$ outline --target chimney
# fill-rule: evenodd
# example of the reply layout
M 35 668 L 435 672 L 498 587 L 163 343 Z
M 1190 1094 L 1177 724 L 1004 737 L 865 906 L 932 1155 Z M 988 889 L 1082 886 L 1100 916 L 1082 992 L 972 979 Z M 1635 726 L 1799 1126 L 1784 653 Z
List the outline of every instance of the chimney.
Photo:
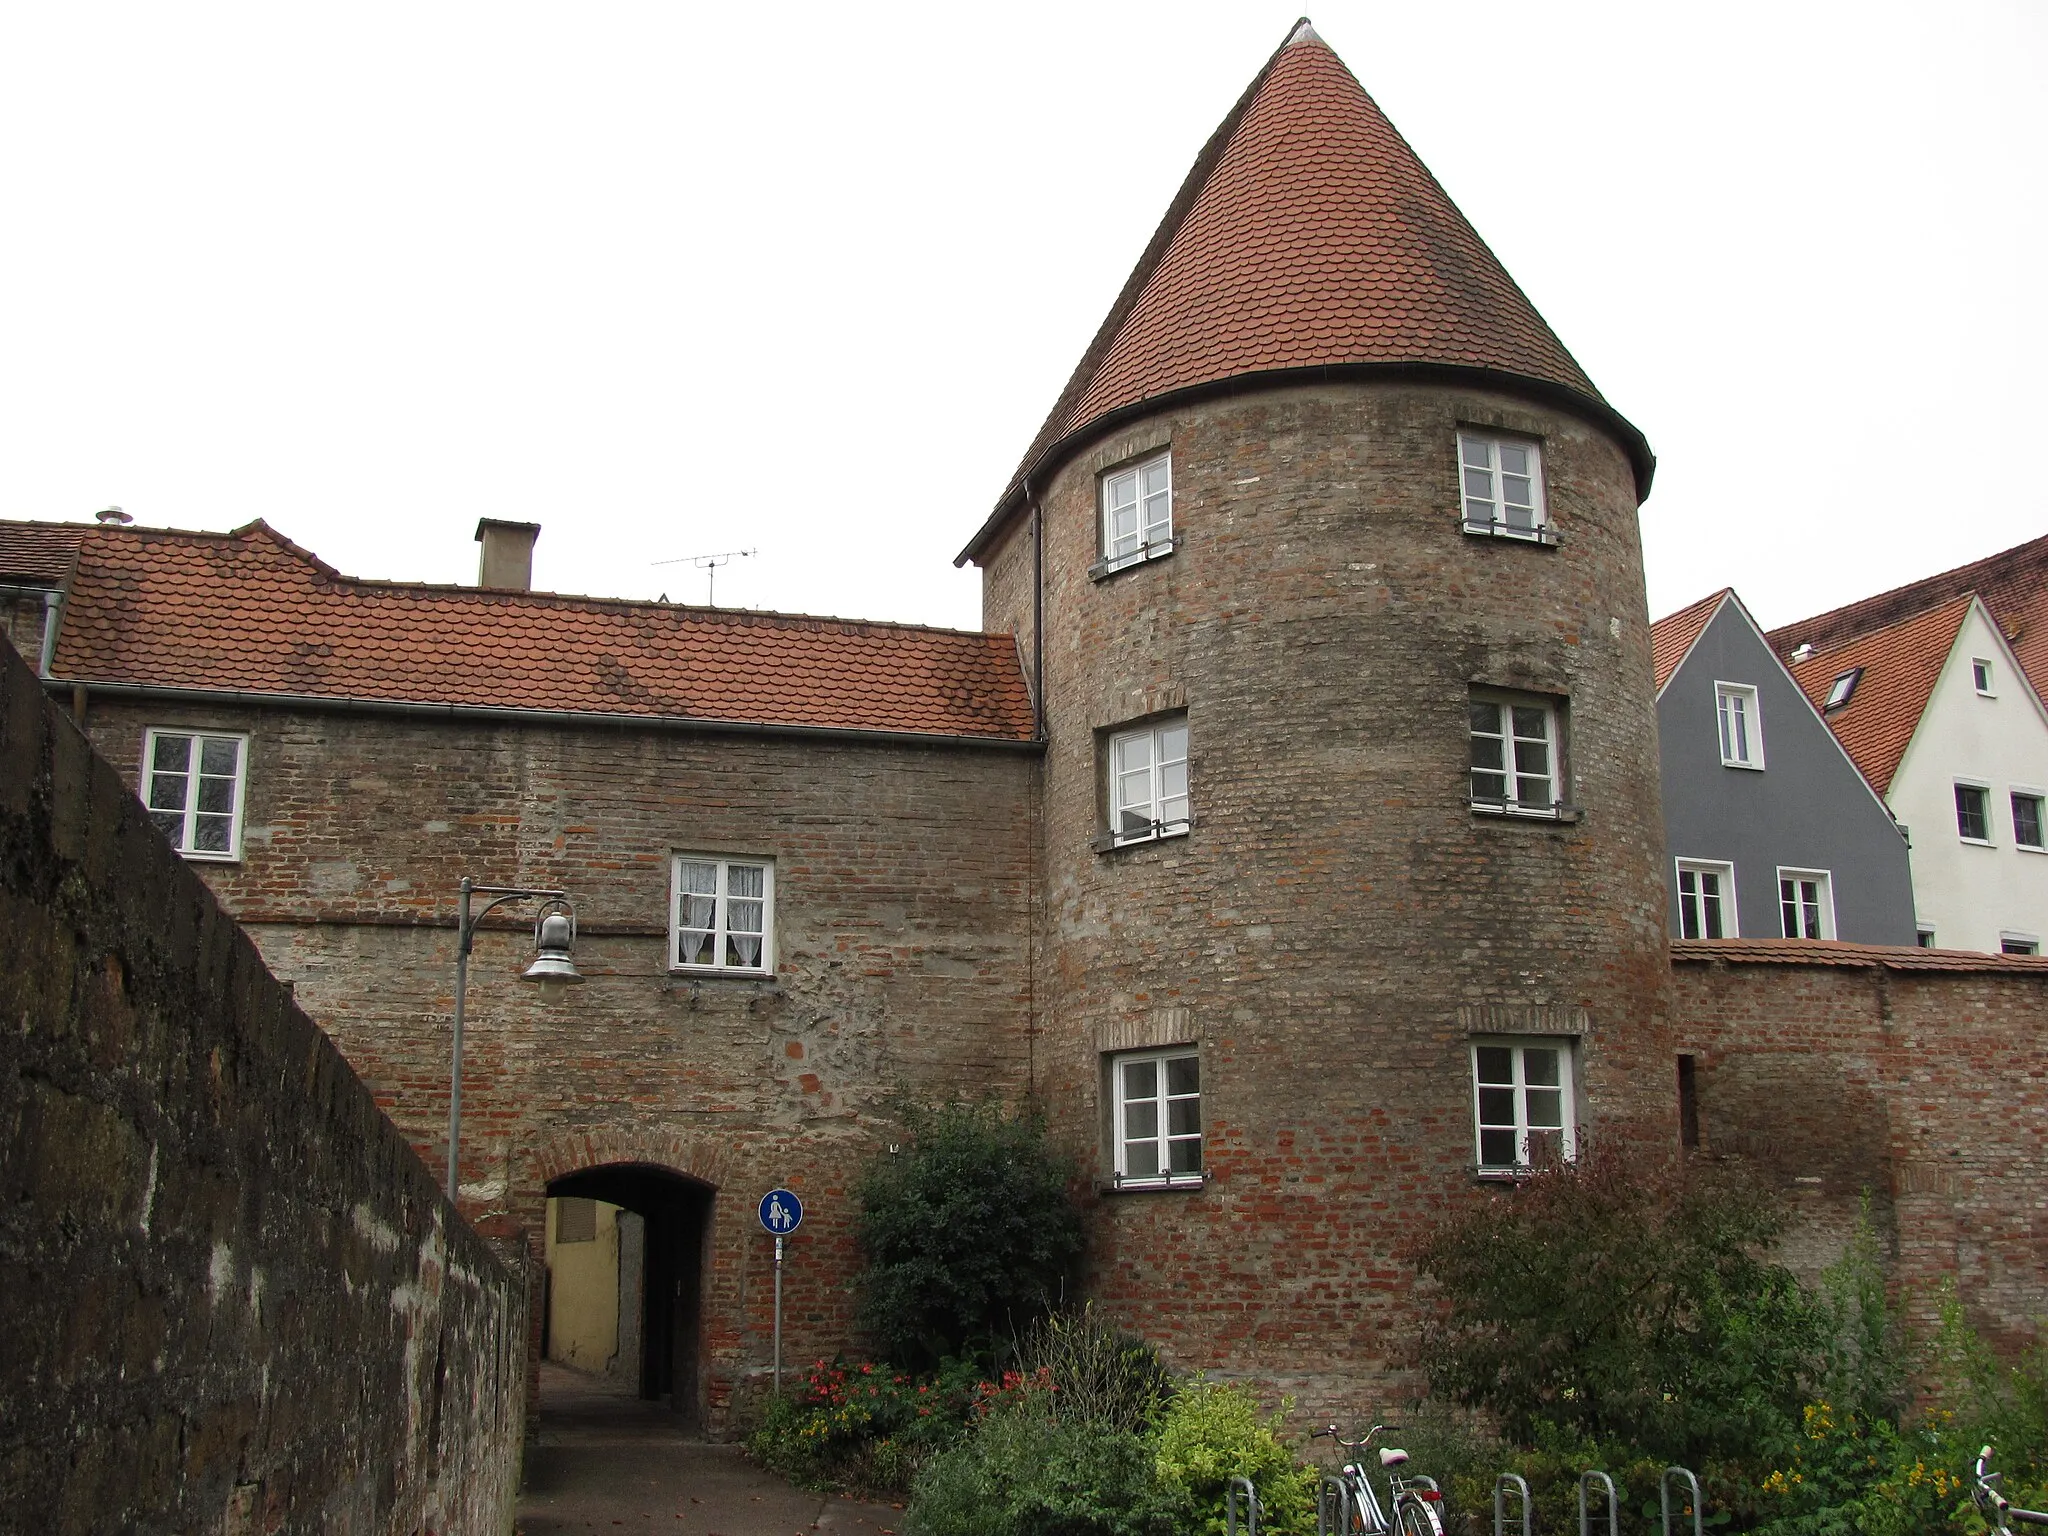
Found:
M 481 546 L 478 581 L 480 587 L 524 591 L 531 590 L 533 550 L 541 525 L 483 518 L 478 522 L 475 537 Z

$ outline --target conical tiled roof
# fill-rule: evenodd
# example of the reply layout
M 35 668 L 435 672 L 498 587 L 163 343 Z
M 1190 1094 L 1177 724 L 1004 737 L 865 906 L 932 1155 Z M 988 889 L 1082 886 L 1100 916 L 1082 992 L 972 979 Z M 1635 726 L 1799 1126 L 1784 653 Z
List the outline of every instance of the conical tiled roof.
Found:
M 1653 461 L 1640 433 L 1614 412 L 1462 214 L 1337 56 L 1303 20 L 1211 138 L 992 515 L 960 558 L 973 558 L 1021 506 L 1024 482 L 1042 476 L 1084 440 L 1165 398 L 1257 374 L 1277 383 L 1338 369 L 1427 376 L 1475 375 L 1564 404 L 1613 432 L 1635 463 L 1639 491 L 1646 494 Z

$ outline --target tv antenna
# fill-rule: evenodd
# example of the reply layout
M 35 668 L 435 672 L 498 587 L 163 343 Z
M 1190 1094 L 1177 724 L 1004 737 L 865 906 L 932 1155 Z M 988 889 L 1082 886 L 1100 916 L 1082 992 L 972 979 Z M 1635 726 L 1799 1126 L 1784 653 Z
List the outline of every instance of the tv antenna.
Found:
M 688 564 L 707 573 L 707 593 L 706 606 L 715 606 L 713 598 L 716 570 L 739 558 L 754 557 L 758 552 L 755 548 L 664 560 L 651 563 L 656 566 Z

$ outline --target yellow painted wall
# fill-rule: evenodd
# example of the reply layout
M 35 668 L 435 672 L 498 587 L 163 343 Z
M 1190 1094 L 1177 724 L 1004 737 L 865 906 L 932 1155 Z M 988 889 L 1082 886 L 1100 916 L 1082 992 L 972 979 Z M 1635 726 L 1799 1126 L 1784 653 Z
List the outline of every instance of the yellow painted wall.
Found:
M 550 1278 L 548 1358 L 589 1372 L 603 1372 L 618 1346 L 618 1206 L 596 1202 L 596 1235 L 593 1241 L 558 1243 L 558 1200 L 547 1201 L 546 1257 Z

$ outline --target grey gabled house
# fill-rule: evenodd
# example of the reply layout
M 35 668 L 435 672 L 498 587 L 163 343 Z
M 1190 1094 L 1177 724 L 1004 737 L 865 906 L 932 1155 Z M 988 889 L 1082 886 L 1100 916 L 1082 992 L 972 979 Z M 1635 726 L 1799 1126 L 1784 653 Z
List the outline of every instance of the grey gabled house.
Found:
M 1839 939 L 1864 944 L 1912 945 L 1917 935 L 1906 835 L 1765 639 L 1764 634 L 1732 589 L 1723 589 L 1652 626 L 1665 827 L 1669 922 L 1675 938 Z

